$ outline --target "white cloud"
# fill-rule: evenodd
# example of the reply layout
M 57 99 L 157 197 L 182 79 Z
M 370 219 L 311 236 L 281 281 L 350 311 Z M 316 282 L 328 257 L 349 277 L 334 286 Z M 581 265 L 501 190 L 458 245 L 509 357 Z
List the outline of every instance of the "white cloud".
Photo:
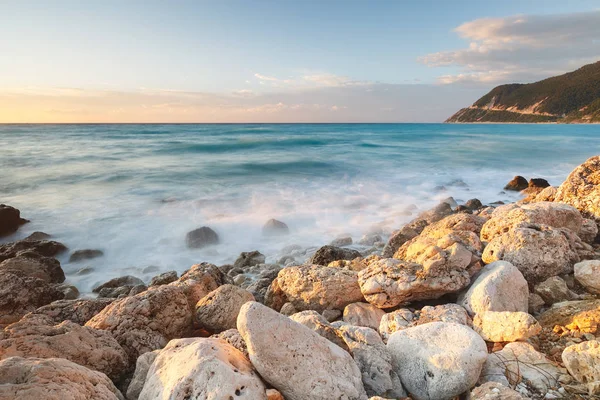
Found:
M 461 37 L 469 41 L 468 47 L 458 50 L 433 53 L 420 58 L 420 62 L 433 67 L 459 67 L 463 70 L 458 74 L 441 76 L 440 83 L 506 83 L 514 81 L 529 82 L 575 69 L 583 65 L 600 59 L 600 10 L 583 13 L 532 16 L 528 15 L 520 15 L 501 18 L 482 18 L 462 24 L 454 30 Z

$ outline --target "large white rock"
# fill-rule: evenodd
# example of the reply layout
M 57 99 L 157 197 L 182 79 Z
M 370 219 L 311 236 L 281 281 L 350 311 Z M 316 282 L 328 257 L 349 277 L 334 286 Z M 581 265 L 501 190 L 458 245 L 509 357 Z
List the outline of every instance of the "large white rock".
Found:
M 158 353 L 147 374 L 144 385 L 139 397 L 140 400 L 170 399 L 241 399 L 256 400 L 267 399 L 265 387 L 251 365 L 241 352 L 221 339 L 209 338 L 189 338 L 170 341 L 168 345 Z
M 248 291 L 237 286 L 229 284 L 225 284 L 212 291 L 200 300 L 196 305 L 196 322 L 199 327 L 204 328 L 212 332 L 221 332 L 230 329 L 234 329 L 236 326 L 237 317 L 239 310 L 244 303 L 255 300 L 253 295 Z
M 600 381 L 600 342 L 593 340 L 569 346 L 565 348 L 562 354 L 562 360 L 569 373 L 580 383 L 589 383 L 597 381 Z
M 288 318 L 257 302 L 250 302 L 241 307 L 237 322 L 237 327 L 247 345 L 249 355 L 253 365 L 264 379 L 283 394 L 286 400 L 311 400 L 334 399 L 363 400 L 367 398 L 362 381 L 361 372 L 349 353 L 306 327 Z
M 555 201 L 572 205 L 587 216 L 600 220 L 600 156 L 595 156 L 590 158 L 571 172 L 567 178 L 559 188 L 555 197 Z
M 156 358 L 160 350 L 154 350 L 154 351 L 145 353 L 139 356 L 137 360 L 135 370 L 132 378 L 127 388 L 126 397 L 129 400 L 137 400 L 145 382 L 147 374 L 152 364 Z
M 343 320 L 351 325 L 369 327 L 369 328 L 378 329 L 381 319 L 385 313 L 384 311 L 368 303 L 351 303 L 345 307 L 343 314 Z
M 596 294 L 600 294 L 600 260 L 586 260 L 588 261 L 583 261 L 574 265 L 574 273 L 575 279 L 591 293 Z
M 406 390 L 417 400 L 443 400 L 451 398 L 467 391 L 474 386 L 478 379 L 482 368 L 487 358 L 487 347 L 482 338 L 470 328 L 459 324 L 439 322 L 434 322 L 399 331 L 391 335 L 387 345 L 393 357 L 396 369 Z
M 527 282 L 519 270 L 509 262 L 503 261 L 498 261 L 485 266 L 474 281 L 467 290 L 459 295 L 458 304 L 462 305 L 471 315 L 485 311 L 518 311 L 527 312 L 529 291 Z
M 476 314 L 473 320 L 473 329 L 482 336 L 483 339 L 490 342 L 512 342 L 521 340 L 525 340 L 540 333 L 542 328 L 535 318 L 529 314 L 522 312 L 507 312 L 486 311 L 481 313 Z

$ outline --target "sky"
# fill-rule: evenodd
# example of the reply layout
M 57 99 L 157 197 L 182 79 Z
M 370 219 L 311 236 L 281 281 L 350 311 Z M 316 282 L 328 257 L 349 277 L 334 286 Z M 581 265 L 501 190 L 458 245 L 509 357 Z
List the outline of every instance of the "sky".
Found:
M 576 69 L 582 65 L 600 60 L 600 1 L 509 0 L 500 2 L 427 0 L 417 1 L 291 0 L 147 1 L 58 1 L 0 0 L 0 122 L 441 122 L 462 107 L 468 106 L 499 83 L 527 83 Z

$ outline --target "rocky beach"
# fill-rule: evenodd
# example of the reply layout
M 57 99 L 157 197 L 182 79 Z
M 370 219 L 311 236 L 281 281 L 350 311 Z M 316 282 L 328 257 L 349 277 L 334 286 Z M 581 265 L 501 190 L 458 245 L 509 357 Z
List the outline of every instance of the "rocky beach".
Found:
M 0 399 L 210 399 L 363 400 L 411 398 L 417 400 L 474 399 L 593 399 L 600 395 L 600 331 L 600 249 L 598 230 L 600 219 L 600 156 L 592 157 L 573 170 L 559 187 L 537 177 L 515 177 L 503 190 L 521 193 L 515 203 L 485 205 L 476 198 L 460 204 L 449 198 L 387 235 L 367 233 L 362 238 L 342 237 L 317 249 L 287 246 L 276 263 L 265 263 L 271 255 L 255 251 L 244 252 L 231 264 L 197 263 L 179 275 L 176 270 L 161 273 L 148 280 L 132 275 L 117 276 L 87 292 L 67 283 L 58 256 L 73 262 L 103 257 L 101 249 L 78 249 L 54 240 L 51 233 L 36 232 L 26 238 L 0 245 Z M 191 231 L 182 239 L 188 248 L 209 249 L 221 241 L 217 232 L 207 225 Z M 6 236 L 19 231 L 28 222 L 16 207 L 0 205 L 0 234 Z M 272 219 L 264 223 L 263 236 L 274 237 L 290 234 L 286 222 Z M 349 246 L 356 242 L 368 249 L 361 252 Z

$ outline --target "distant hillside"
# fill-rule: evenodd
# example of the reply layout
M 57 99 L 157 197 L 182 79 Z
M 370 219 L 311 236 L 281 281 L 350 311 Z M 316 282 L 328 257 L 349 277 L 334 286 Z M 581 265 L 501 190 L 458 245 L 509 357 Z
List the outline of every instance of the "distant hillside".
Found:
M 581 123 L 600 122 L 600 61 L 592 64 L 586 65 L 575 71 L 529 84 L 510 84 L 498 86 L 482 97 L 471 106 L 460 110 L 446 121 L 453 123 L 486 122 L 516 122 L 527 123 L 544 122 Z

